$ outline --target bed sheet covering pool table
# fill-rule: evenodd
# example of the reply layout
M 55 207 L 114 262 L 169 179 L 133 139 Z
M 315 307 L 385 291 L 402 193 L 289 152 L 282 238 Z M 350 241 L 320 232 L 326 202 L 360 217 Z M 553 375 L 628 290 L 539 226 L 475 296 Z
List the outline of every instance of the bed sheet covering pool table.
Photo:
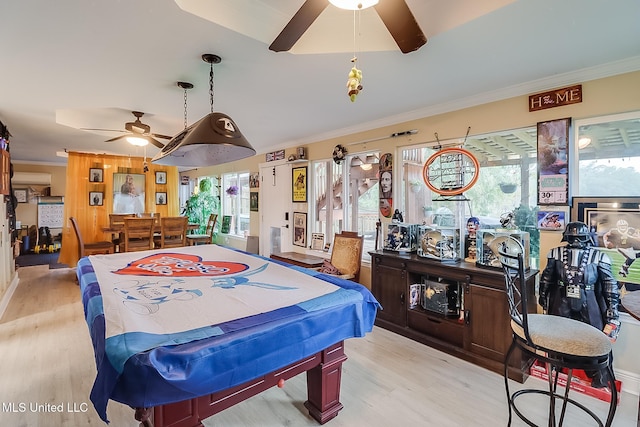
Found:
M 214 245 L 203 245 L 183 248 L 86 257 L 79 260 L 77 271 L 85 313 L 95 353 L 97 374 L 90 397 L 99 416 L 107 422 L 106 410 L 109 399 L 134 407 L 146 408 L 190 399 L 229 388 L 266 374 L 324 349 L 347 338 L 360 337 L 371 331 L 379 304 L 366 288 L 356 283 L 236 250 Z M 188 319 L 197 318 L 199 322 L 192 328 L 159 332 L 157 318 L 171 306 L 176 316 Z M 234 318 L 218 313 L 225 304 L 244 313 L 243 317 Z M 285 301 L 283 306 L 273 306 L 273 302 L 266 303 L 267 310 L 254 300 L 265 300 L 270 293 L 276 301 Z M 133 326 L 122 326 L 118 310 L 133 318 Z M 289 304 L 297 299 L 284 296 L 298 292 L 304 300 Z M 182 322 L 169 320 L 168 325 Z

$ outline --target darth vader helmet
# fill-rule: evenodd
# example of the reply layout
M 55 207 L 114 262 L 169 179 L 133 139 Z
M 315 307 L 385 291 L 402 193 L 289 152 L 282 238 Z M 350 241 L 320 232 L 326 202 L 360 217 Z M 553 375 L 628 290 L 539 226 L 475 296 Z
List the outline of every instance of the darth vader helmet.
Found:
M 577 221 L 568 223 L 563 234 L 562 241 L 566 241 L 568 247 L 573 248 L 584 248 L 591 245 L 595 243 L 589 230 L 589 229 L 585 223 Z

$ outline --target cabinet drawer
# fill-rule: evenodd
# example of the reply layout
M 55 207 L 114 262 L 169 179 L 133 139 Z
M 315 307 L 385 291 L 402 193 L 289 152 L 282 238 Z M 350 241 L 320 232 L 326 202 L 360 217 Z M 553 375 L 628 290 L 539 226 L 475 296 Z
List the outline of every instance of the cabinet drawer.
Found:
M 416 330 L 428 335 L 458 346 L 462 347 L 463 341 L 464 325 L 457 323 L 457 319 L 449 318 L 445 318 L 433 315 L 417 309 L 415 310 L 408 310 L 408 327 Z

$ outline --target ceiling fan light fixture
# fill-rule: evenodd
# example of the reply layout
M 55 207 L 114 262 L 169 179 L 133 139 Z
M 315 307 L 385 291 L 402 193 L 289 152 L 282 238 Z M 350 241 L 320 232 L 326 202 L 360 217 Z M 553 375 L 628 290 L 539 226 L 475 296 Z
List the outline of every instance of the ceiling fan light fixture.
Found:
M 149 142 L 147 138 L 136 136 L 127 136 L 126 139 L 130 144 L 137 146 L 145 146 L 149 144 Z
M 221 63 L 221 58 L 213 54 L 202 54 L 202 60 L 210 64 L 210 96 L 211 112 L 203 118 L 186 128 L 171 139 L 151 161 L 156 164 L 186 167 L 194 167 L 211 166 L 231 162 L 255 155 L 256 151 L 242 134 L 233 120 L 224 113 L 214 112 L 213 105 L 213 64 Z
M 353 10 L 360 10 L 368 8 L 377 4 L 379 0 L 329 0 L 330 3 L 335 6 L 342 9 Z

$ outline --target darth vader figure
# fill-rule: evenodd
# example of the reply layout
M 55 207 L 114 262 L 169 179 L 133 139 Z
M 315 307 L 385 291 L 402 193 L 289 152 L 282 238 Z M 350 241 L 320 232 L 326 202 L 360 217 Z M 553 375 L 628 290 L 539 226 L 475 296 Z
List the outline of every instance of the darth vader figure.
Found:
M 612 339 L 616 339 L 620 326 L 618 307 L 619 303 L 619 290 L 611 269 L 611 261 L 608 255 L 593 247 L 592 237 L 586 224 L 579 222 L 570 222 L 565 229 L 562 240 L 567 242 L 567 246 L 562 246 L 551 249 L 547 256 L 547 264 L 542 274 L 540 282 L 539 303 L 547 313 L 571 318 L 590 324 L 606 333 Z

